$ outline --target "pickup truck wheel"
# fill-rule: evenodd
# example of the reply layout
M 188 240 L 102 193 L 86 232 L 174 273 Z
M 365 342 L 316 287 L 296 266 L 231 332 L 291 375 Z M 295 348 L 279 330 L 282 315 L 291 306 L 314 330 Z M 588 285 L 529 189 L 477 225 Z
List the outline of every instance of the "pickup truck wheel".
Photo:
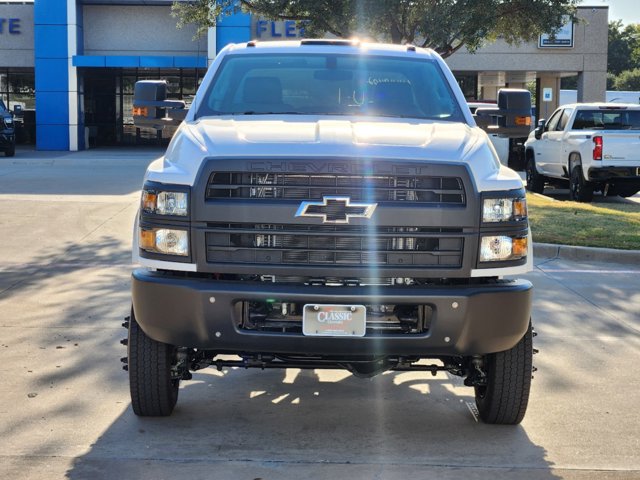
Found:
M 570 199 L 579 202 L 591 202 L 593 198 L 594 185 L 584 179 L 581 165 L 577 164 L 572 168 L 570 178 Z
M 475 401 L 482 421 L 489 424 L 517 424 L 521 422 L 525 414 L 528 402 L 532 375 L 532 329 L 530 325 L 524 337 L 510 350 L 487 355 L 484 358 L 484 368 L 487 375 L 487 386 L 475 386 Z
M 540 194 L 543 193 L 545 181 L 545 177 L 538 173 L 533 158 L 529 158 L 526 163 L 525 169 L 526 173 L 526 183 L 527 181 L 526 189 L 531 192 Z
M 153 340 L 144 333 L 135 320 L 133 309 L 129 325 L 128 346 L 128 364 L 131 400 L 134 413 L 139 416 L 167 416 L 171 414 L 177 401 L 179 383 L 179 379 L 172 379 L 172 366 L 176 361 L 176 347 Z

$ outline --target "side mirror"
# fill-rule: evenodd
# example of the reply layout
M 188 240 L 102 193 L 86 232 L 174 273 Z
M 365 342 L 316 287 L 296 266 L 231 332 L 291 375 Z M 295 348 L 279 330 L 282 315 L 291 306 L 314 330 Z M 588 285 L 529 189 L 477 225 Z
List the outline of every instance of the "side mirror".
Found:
M 545 119 L 541 119 L 540 121 L 539 119 L 538 125 L 534 131 L 534 135 L 537 140 L 541 139 L 543 132 L 544 134 L 546 122 Z
M 13 109 L 13 114 L 17 116 L 22 114 L 23 110 L 22 105 L 18 104 L 14 104 Z
M 520 89 L 501 89 L 498 93 L 498 104 L 497 108 L 478 108 L 476 111 L 476 121 L 478 126 L 490 134 L 496 134 L 501 137 L 516 138 L 527 137 L 530 131 L 531 123 L 531 95 L 528 90 Z
M 133 114 L 134 126 L 142 128 L 149 128 L 157 130 L 161 130 L 168 125 L 178 125 L 183 121 L 188 111 L 183 101 L 171 100 L 166 100 L 167 82 L 163 80 L 146 80 L 136 82 L 134 91 L 133 108 Z

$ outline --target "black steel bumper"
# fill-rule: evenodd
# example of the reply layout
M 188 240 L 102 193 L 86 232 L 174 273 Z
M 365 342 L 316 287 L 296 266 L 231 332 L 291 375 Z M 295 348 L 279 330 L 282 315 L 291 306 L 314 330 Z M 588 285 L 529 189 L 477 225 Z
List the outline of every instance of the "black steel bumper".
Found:
M 6 132 L 0 132 L 0 149 L 7 149 L 11 147 L 15 144 L 15 135 L 12 130 L 11 133 L 9 133 L 5 131 Z
M 640 168 L 636 167 L 606 167 L 602 168 L 589 168 L 588 173 L 588 180 L 593 181 L 601 182 L 604 181 L 610 181 L 636 183 L 640 184 Z
M 265 353 L 355 356 L 369 355 L 432 356 L 482 354 L 506 350 L 514 346 L 526 332 L 530 319 L 532 284 L 525 280 L 506 281 L 487 285 L 446 287 L 339 287 L 305 286 L 216 281 L 181 277 L 139 269 L 133 272 L 132 295 L 136 320 L 147 335 L 158 341 L 175 345 L 212 350 L 222 353 Z M 429 304 L 434 311 L 429 332 L 421 334 L 401 334 L 343 338 L 327 337 L 308 337 L 301 334 L 264 332 L 240 330 L 241 301 L 256 300 L 276 299 L 299 303 L 364 304 Z

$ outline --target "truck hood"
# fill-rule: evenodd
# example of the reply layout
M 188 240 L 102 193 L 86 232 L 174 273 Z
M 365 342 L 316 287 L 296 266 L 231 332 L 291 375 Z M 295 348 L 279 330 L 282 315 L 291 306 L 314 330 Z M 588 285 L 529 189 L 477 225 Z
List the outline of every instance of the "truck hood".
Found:
M 364 120 L 356 117 L 331 117 L 275 115 L 269 116 L 234 118 L 208 118 L 182 124 L 174 136 L 164 157 L 150 165 L 145 179 L 168 183 L 193 185 L 203 160 L 208 157 L 231 158 L 266 158 L 350 158 L 401 159 L 407 162 L 418 161 L 466 163 L 471 169 L 479 187 L 488 190 L 522 188 L 522 182 L 516 173 L 501 167 L 494 149 L 485 133 L 480 129 L 463 123 L 377 118 Z
M 478 133 L 464 124 L 451 122 L 429 123 L 421 121 L 377 121 L 339 118 L 317 120 L 317 117 L 297 116 L 276 116 L 245 119 L 208 119 L 202 120 L 187 126 L 205 150 L 219 156 L 246 156 L 285 155 L 360 156 L 369 152 L 378 157 L 392 156 L 396 158 L 417 155 L 422 159 L 426 157 L 432 160 L 462 160 L 478 140 Z

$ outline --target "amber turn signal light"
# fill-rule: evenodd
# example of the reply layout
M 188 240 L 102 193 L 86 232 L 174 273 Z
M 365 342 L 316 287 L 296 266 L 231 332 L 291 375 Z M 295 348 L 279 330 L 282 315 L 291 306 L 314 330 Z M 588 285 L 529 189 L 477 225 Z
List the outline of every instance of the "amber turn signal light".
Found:
M 157 194 L 148 190 L 144 190 L 142 196 L 142 210 L 149 213 L 155 213 L 156 209 L 157 199 Z
M 150 251 L 155 250 L 156 244 L 156 236 L 155 231 L 151 230 L 139 229 L 139 245 L 142 249 Z
M 527 256 L 528 250 L 528 240 L 526 236 L 521 238 L 513 238 L 512 255 L 513 257 L 520 258 Z
M 144 117 L 148 116 L 148 111 L 147 107 L 138 107 L 134 106 L 132 110 L 133 116 L 144 116 Z
M 520 220 L 527 217 L 527 206 L 525 198 L 521 198 L 513 201 L 513 216 L 516 220 Z

